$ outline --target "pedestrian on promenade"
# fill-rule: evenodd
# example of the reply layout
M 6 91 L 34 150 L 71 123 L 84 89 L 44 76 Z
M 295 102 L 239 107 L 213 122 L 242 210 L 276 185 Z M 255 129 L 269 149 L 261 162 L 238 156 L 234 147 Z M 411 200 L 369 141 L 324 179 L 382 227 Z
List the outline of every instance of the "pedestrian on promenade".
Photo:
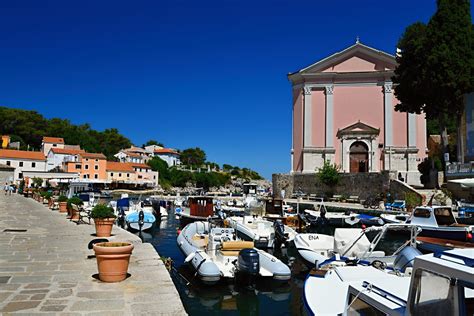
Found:
M 9 186 L 9 195 L 11 196 L 14 190 L 14 187 L 12 182 Z
M 9 191 L 9 186 L 7 182 L 6 182 L 4 187 L 5 195 L 7 195 Z

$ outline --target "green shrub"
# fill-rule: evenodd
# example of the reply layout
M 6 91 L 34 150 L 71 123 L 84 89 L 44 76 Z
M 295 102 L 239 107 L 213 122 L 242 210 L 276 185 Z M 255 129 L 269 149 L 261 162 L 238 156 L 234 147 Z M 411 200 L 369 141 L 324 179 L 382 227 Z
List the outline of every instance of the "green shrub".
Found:
M 327 159 L 324 163 L 323 167 L 318 169 L 317 177 L 318 177 L 321 182 L 329 186 L 330 187 L 332 187 L 338 184 L 340 180 L 339 167 L 335 164 L 331 164 Z
M 104 204 L 98 204 L 92 209 L 91 216 L 93 218 L 97 218 L 101 219 L 108 218 L 114 218 L 117 216 L 114 214 L 114 210 L 110 207 Z
M 68 207 L 72 207 L 73 204 L 78 206 L 83 205 L 83 201 L 78 197 L 76 196 L 74 196 L 70 198 L 67 201 L 67 203 Z
M 68 200 L 68 198 L 66 196 L 62 195 L 61 194 L 58 198 L 58 202 L 67 202 Z
M 52 197 L 52 193 L 50 192 L 45 192 L 45 195 L 44 193 L 43 198 L 48 199 L 46 200 L 50 200 Z

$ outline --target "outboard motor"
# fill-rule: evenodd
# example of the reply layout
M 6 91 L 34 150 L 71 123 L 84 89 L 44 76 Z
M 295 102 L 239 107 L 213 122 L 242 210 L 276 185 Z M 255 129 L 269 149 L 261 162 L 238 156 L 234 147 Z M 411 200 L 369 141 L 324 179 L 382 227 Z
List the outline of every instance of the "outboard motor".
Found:
M 284 224 L 280 221 L 278 220 L 273 223 L 275 234 L 275 246 L 277 249 L 281 247 L 281 245 L 285 243 L 287 241 L 288 237 L 288 236 L 285 232 Z
M 236 277 L 238 281 L 247 284 L 253 284 L 260 271 L 259 258 L 258 251 L 252 248 L 249 248 L 240 250 L 238 257 L 237 264 L 237 272 Z
M 138 220 L 139 228 L 140 232 L 142 229 L 143 224 L 144 226 L 144 214 L 143 210 L 140 210 L 138 216 Z
M 400 251 L 394 261 L 393 266 L 394 270 L 399 270 L 397 271 L 405 272 L 406 267 L 413 267 L 413 265 L 414 259 L 418 256 L 422 254 L 419 250 L 415 248 L 410 246 L 406 246 L 402 251 Z

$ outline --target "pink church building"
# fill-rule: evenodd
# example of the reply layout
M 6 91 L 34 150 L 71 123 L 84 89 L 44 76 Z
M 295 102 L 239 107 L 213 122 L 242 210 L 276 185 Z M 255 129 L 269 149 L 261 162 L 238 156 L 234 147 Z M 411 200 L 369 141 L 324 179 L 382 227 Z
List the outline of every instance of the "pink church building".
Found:
M 424 115 L 398 112 L 393 109 L 398 102 L 393 93 L 392 77 L 396 66 L 395 56 L 364 45 L 357 41 L 355 44 L 294 73 L 289 73 L 288 78 L 292 85 L 293 103 L 293 122 L 291 160 L 292 172 L 313 173 L 327 160 L 340 166 L 342 172 L 350 173 L 363 172 L 377 172 L 385 170 L 397 171 L 408 184 L 420 184 L 420 174 L 416 167 L 427 155 L 426 120 Z

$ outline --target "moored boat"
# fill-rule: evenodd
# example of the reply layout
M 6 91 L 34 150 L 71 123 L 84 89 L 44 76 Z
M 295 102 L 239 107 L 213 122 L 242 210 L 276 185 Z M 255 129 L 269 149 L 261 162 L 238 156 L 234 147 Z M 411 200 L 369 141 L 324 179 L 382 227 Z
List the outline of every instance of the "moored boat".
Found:
M 272 222 L 260 217 L 255 216 L 227 217 L 226 221 L 230 227 L 234 228 L 239 237 L 245 240 L 253 241 L 256 247 L 264 249 L 273 248 L 276 243 L 283 245 L 287 242 L 292 241 L 297 234 L 295 230 L 290 227 L 279 222 Z
M 418 226 L 422 229 L 420 236 L 439 238 L 453 240 L 468 242 L 474 242 L 473 237 L 474 226 L 458 224 L 453 214 L 451 207 L 447 206 L 422 206 L 415 209 L 406 223 Z
M 209 222 L 196 221 L 187 225 L 181 232 L 177 239 L 178 248 L 183 252 L 186 257 L 185 261 L 190 263 L 196 271 L 198 277 L 203 283 L 211 285 L 216 283 L 223 279 L 242 278 L 246 280 L 253 279 L 257 277 L 267 277 L 277 281 L 286 281 L 290 279 L 291 275 L 291 271 L 285 264 L 275 257 L 264 251 L 254 248 L 253 242 L 239 240 L 235 238 L 235 230 L 232 228 L 213 227 Z
M 135 230 L 138 231 L 145 231 L 151 229 L 156 220 L 155 216 L 150 212 L 141 209 L 128 213 L 125 217 L 125 221 L 129 229 Z

